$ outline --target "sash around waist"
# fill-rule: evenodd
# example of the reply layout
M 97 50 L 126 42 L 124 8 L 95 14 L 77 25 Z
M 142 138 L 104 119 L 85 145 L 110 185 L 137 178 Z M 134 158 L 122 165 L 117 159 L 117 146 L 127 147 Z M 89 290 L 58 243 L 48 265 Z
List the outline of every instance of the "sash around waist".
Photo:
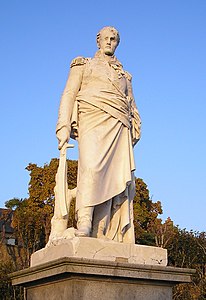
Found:
M 89 103 L 106 112 L 123 123 L 126 127 L 130 128 L 129 108 L 129 104 L 127 100 L 127 98 L 110 91 L 105 91 L 101 90 L 98 94 L 91 93 L 87 91 L 86 93 L 79 92 L 76 98 L 77 101 L 79 102 L 83 101 Z

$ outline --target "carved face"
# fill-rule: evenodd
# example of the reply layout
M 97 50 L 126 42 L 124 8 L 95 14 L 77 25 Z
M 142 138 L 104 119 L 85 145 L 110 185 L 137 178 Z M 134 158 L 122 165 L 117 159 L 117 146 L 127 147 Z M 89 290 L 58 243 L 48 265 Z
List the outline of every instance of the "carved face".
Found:
M 104 30 L 103 32 L 102 30 L 99 41 L 99 45 L 98 45 L 101 51 L 105 54 L 111 56 L 113 55 L 118 45 L 118 42 L 117 37 L 114 32 L 113 32 L 110 30 Z

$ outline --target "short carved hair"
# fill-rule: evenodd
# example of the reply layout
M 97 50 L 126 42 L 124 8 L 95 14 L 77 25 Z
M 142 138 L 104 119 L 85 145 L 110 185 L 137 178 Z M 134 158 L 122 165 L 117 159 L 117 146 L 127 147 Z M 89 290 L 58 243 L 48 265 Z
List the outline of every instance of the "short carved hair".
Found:
M 100 48 L 99 43 L 100 37 L 103 31 L 108 30 L 109 30 L 115 34 L 118 44 L 116 45 L 119 45 L 120 39 L 119 33 L 118 30 L 111 26 L 105 26 L 107 27 L 103 27 L 97 34 L 97 35 L 96 39 L 98 48 Z

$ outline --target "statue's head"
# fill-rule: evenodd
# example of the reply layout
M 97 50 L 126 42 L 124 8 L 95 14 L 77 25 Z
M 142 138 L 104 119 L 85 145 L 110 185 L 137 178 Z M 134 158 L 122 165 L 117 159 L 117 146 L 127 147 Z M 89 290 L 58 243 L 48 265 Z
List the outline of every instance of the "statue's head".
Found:
M 105 27 L 100 30 L 97 35 L 97 45 L 100 50 L 105 54 L 111 56 L 113 55 L 120 41 L 120 38 L 119 33 L 114 27 L 108 26 L 109 27 Z

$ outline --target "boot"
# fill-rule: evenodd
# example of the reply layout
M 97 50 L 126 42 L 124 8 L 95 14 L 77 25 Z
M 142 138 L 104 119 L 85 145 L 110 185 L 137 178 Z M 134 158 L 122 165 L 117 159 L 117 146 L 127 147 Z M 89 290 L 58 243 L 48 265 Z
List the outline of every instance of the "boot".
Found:
M 77 225 L 77 230 L 75 234 L 76 236 L 81 237 L 89 237 L 91 233 L 92 224 L 92 220 L 94 207 L 82 207 L 84 208 L 80 208 L 77 213 L 78 218 Z

